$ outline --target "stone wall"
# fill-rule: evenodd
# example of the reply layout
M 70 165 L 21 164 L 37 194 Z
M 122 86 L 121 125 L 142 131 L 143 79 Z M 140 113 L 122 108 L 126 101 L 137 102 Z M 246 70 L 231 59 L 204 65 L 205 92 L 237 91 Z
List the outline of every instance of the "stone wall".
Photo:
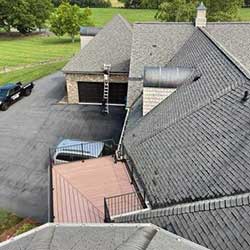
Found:
M 78 84 L 78 82 L 103 82 L 104 77 L 103 74 L 87 74 L 74 73 L 70 74 L 65 74 L 66 81 L 67 85 L 68 103 L 70 104 L 74 104 L 79 103 Z M 124 74 L 123 75 L 119 75 L 118 74 L 114 75 L 111 75 L 110 82 L 122 82 L 127 83 L 128 81 L 128 76 Z
M 158 88 L 144 87 L 143 90 L 143 115 L 145 115 L 149 112 L 159 104 L 166 98 L 172 94 L 176 89 L 174 88 Z

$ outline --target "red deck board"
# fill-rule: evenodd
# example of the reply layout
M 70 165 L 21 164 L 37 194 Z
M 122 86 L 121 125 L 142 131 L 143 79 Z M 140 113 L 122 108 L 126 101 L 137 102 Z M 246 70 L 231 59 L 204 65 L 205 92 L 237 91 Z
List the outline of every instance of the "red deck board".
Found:
M 60 223 L 66 223 L 103 222 L 104 204 L 104 197 L 119 195 L 136 191 L 131 183 L 124 163 L 119 162 L 115 164 L 113 158 L 109 156 L 105 157 L 66 164 L 54 166 L 53 169 L 53 184 L 54 210 L 55 222 Z

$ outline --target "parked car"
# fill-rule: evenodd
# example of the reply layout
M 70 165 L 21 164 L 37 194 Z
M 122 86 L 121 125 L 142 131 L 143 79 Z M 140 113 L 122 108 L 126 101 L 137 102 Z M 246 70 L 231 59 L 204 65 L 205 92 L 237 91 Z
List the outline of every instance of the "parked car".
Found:
M 55 149 L 55 151 L 53 157 L 53 163 L 55 164 L 68 163 L 66 162 L 78 161 L 86 159 L 96 158 L 101 157 L 104 149 L 104 142 L 86 141 L 64 139 L 59 143 Z
M 32 82 L 28 84 L 24 85 L 20 82 L 16 83 L 10 83 L 3 85 L 5 86 L 0 87 L 0 108 L 2 111 L 6 111 L 9 107 L 12 104 L 18 100 L 23 96 L 29 96 L 31 93 L 34 86 L 33 82 Z

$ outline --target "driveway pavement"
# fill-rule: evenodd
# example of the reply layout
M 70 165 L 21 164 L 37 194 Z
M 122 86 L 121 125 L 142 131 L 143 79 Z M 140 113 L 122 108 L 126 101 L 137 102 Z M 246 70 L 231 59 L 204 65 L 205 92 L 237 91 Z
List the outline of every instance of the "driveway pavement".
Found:
M 64 92 L 64 76 L 59 72 L 37 81 L 35 88 L 31 96 L 24 98 L 10 107 L 8 111 L 4 112 L 0 112 L 0 207 L 14 212 L 21 216 L 27 216 L 32 217 L 42 222 L 47 220 L 47 179 L 48 153 L 50 147 L 56 145 L 59 140 L 63 138 L 77 138 L 85 140 L 100 140 L 112 138 L 118 139 L 123 124 L 124 112 L 121 108 L 112 108 L 110 114 L 106 116 L 101 115 L 97 107 L 88 107 L 80 105 L 67 105 L 57 104 L 59 100 L 63 98 Z

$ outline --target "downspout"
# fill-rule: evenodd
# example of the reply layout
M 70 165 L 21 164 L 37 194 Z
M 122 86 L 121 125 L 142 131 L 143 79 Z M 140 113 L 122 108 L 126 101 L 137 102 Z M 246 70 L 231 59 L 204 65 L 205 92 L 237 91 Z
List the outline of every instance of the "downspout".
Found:
M 127 112 L 126 111 L 126 116 L 124 122 L 122 130 L 119 141 L 117 149 L 115 153 L 116 157 L 116 160 L 120 161 L 124 159 L 123 151 L 122 148 L 122 144 L 126 128 L 127 124 L 130 111 L 130 108 L 126 108 Z

